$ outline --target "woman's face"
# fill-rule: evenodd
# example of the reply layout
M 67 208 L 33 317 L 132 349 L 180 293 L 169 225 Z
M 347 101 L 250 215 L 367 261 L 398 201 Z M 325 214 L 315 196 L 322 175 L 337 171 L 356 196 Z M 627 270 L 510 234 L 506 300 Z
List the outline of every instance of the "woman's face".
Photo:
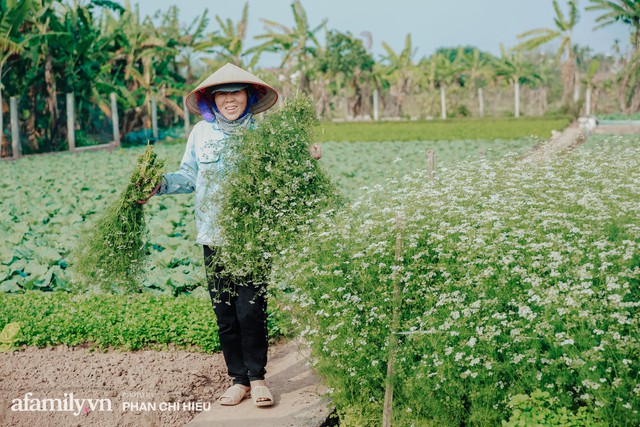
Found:
M 214 101 L 217 108 L 225 118 L 232 121 L 238 119 L 244 112 L 247 106 L 248 100 L 247 91 L 243 88 L 242 90 L 233 92 L 216 92 L 214 95 Z

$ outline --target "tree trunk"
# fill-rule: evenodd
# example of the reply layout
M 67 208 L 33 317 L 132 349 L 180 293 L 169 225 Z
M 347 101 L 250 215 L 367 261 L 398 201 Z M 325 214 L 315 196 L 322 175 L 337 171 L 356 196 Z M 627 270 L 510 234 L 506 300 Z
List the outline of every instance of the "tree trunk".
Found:
M 53 70 L 52 57 L 50 53 L 47 53 L 47 57 L 45 65 L 45 74 L 44 74 L 47 93 L 46 103 L 50 118 L 48 131 L 50 132 L 49 137 L 52 141 L 55 137 L 55 130 L 57 129 L 59 116 L 57 98 L 57 89 Z M 33 113 L 37 114 L 36 109 Z
M 359 116 L 361 114 L 363 101 L 362 96 L 362 88 L 358 82 L 358 78 L 356 74 L 353 79 L 352 83 L 354 88 L 354 100 L 352 108 L 352 113 L 354 118 Z
M 592 100 L 591 105 L 592 103 L 592 110 L 594 115 L 595 115 L 597 110 L 598 110 L 598 105 L 600 93 L 599 89 L 596 86 L 592 92 L 592 97 L 591 95 Z
M 587 86 L 586 90 L 585 109 L 585 115 L 590 117 L 591 113 L 591 87 Z
M 575 89 L 574 85 L 575 73 L 575 64 L 572 59 L 568 59 L 562 64 L 561 71 L 561 76 L 563 84 L 563 88 L 562 103 L 565 105 L 569 105 L 571 99 Z
M 317 95 L 315 96 L 316 102 L 316 110 L 317 114 L 320 118 L 329 117 L 329 104 L 327 92 L 326 87 L 328 81 L 324 78 L 320 78 L 317 80 L 316 89 Z
M 446 100 L 445 86 L 441 84 L 440 89 L 441 109 L 441 117 L 444 121 L 447 117 Z
M 479 111 L 479 115 L 480 117 L 484 117 L 484 107 L 483 90 L 482 88 L 478 88 L 478 95 Z
M 396 86 L 397 89 L 396 94 L 395 116 L 400 117 L 402 113 L 402 107 L 404 100 L 404 90 L 402 81 L 400 80 Z
M 577 104 L 580 98 L 580 85 L 579 74 L 578 70 L 576 70 L 574 76 L 573 100 L 574 104 Z

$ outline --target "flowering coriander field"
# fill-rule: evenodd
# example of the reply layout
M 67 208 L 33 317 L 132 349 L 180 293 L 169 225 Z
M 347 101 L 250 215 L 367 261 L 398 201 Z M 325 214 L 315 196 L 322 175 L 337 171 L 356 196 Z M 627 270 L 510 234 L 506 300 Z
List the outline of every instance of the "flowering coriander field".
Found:
M 510 153 L 523 153 L 542 141 L 534 136 L 512 140 L 485 140 L 413 141 L 329 142 L 323 143 L 323 162 L 334 177 L 342 191 L 347 195 L 353 197 L 360 195 L 363 187 L 372 187 L 378 184 L 387 186 L 396 184 L 389 178 L 397 178 L 417 169 L 427 169 L 428 150 L 434 150 L 434 165 L 436 170 L 453 166 L 461 161 L 483 158 L 494 160 Z
M 302 334 L 310 340 L 318 360 L 317 369 L 325 376 L 344 425 L 380 425 L 394 304 L 400 314 L 398 328 L 393 331 L 399 340 L 395 370 L 394 420 L 402 425 L 501 425 L 531 425 L 534 419 L 547 425 L 640 425 L 640 199 L 640 136 L 602 137 L 595 143 L 545 163 L 526 163 L 511 157 L 496 161 L 470 161 L 439 172 L 431 182 L 425 172 L 418 171 L 386 189 L 379 187 L 368 191 L 347 210 L 327 214 L 310 236 L 289 251 L 277 277 L 283 292 L 288 293 Z

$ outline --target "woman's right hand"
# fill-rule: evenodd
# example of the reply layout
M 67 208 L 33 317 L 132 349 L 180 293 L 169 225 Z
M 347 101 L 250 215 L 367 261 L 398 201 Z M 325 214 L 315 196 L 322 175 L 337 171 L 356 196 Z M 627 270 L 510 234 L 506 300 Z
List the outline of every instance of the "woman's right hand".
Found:
M 161 182 L 157 184 L 157 185 L 153 190 L 149 196 L 145 199 L 135 201 L 139 204 L 146 204 L 149 199 L 154 195 L 155 195 L 160 188 L 162 183 L 163 182 Z

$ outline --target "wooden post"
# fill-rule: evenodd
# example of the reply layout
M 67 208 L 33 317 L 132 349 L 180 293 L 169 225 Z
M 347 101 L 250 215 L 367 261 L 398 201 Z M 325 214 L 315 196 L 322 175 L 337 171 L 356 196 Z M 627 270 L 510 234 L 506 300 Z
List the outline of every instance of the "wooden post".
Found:
M 157 104 L 156 99 L 154 96 L 151 100 L 151 104 L 152 124 L 152 133 L 153 137 L 157 142 L 158 138 L 158 134 L 157 117 Z
M 66 94 L 67 108 L 67 128 L 68 146 L 70 152 L 74 152 L 76 148 L 75 141 L 75 115 L 74 100 L 74 96 L 73 92 Z
M 382 423 L 383 427 L 391 427 L 393 416 L 393 379 L 395 371 L 396 350 L 398 345 L 398 333 L 400 325 L 400 308 L 402 300 L 400 289 L 400 283 L 401 279 L 395 270 L 392 277 L 393 282 L 393 296 L 392 317 L 390 329 L 387 369 L 385 393 L 383 408 L 383 418 Z M 396 266 L 399 267 L 401 263 L 402 237 L 401 233 L 402 225 L 402 217 L 399 211 L 396 215 L 396 226 L 397 232 L 395 258 Z
M 10 97 L 10 121 L 12 137 L 12 144 L 13 158 L 18 158 L 22 156 L 20 139 L 19 132 L 18 109 L 18 101 L 17 97 Z
M 514 85 L 515 109 L 514 115 L 517 119 L 520 115 L 520 86 L 518 81 L 516 80 Z
M 379 93 L 377 87 L 373 92 L 373 117 L 374 121 L 378 121 L 379 119 Z
M 429 149 L 427 153 L 428 161 L 428 168 L 429 180 L 433 180 L 434 173 L 435 159 L 435 153 L 434 149 Z
M 484 160 L 485 156 L 485 153 L 482 147 L 479 147 L 478 149 L 478 153 L 480 160 Z
M 186 96 L 183 96 L 183 104 L 184 118 L 184 122 L 185 138 L 188 138 L 190 131 L 190 120 L 189 111 L 187 107 L 186 100 Z
M 112 120 L 113 138 L 113 146 L 116 148 L 120 147 L 121 141 L 120 142 L 119 121 L 117 103 L 116 94 L 112 92 L 110 95 L 111 105 Z

